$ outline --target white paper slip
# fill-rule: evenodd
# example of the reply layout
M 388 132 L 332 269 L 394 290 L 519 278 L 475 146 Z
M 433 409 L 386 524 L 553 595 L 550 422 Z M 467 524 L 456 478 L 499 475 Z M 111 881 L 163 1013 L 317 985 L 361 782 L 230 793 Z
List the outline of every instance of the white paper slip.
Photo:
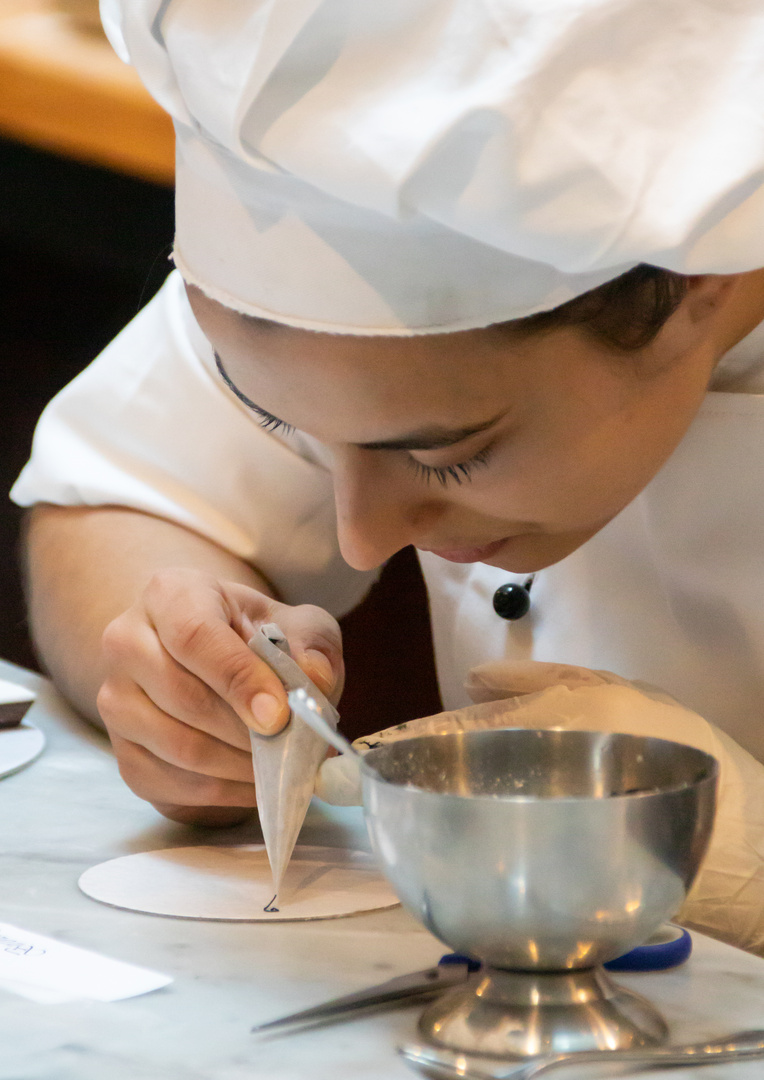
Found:
M 35 1001 L 47 1003 L 86 999 L 109 1002 L 144 994 L 168 985 L 173 979 L 153 971 L 97 954 L 8 924 L 0 923 L 0 987 Z

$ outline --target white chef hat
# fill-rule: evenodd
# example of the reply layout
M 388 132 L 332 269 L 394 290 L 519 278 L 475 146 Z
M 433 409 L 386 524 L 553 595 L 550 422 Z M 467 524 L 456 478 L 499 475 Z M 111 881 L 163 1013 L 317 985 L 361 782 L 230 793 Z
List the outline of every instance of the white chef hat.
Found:
M 177 135 L 176 262 L 186 280 L 232 309 L 299 327 L 346 333 L 404 335 L 472 328 L 548 310 L 644 262 L 686 273 L 731 273 L 764 266 L 764 11 L 760 0 L 183 0 L 100 0 L 107 33 L 121 57 L 133 63 L 156 100 L 174 117 Z

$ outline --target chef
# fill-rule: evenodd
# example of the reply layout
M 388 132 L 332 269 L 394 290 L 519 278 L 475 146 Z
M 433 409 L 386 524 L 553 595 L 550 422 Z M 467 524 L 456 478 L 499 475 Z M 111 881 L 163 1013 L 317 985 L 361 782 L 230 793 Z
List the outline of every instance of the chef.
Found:
M 159 294 L 88 369 L 56 398 L 40 420 L 31 459 L 12 491 L 16 503 L 33 506 L 28 538 L 31 616 L 42 656 L 61 687 L 86 715 L 103 717 L 130 787 L 178 821 L 233 822 L 255 803 L 247 727 L 275 733 L 289 717 L 281 684 L 243 643 L 259 623 L 279 622 L 303 668 L 336 700 L 342 684 L 341 641 L 334 619 L 362 599 L 382 562 L 407 544 L 417 548 L 429 595 L 440 690 L 446 709 L 464 706 L 469 670 L 487 662 L 540 660 L 608 670 L 660 686 L 764 762 L 764 70 L 764 26 L 757 1 L 643 0 L 420 0 L 381 5 L 359 0 L 205 3 L 200 0 L 101 0 L 108 37 L 174 119 L 177 135 L 176 268 Z

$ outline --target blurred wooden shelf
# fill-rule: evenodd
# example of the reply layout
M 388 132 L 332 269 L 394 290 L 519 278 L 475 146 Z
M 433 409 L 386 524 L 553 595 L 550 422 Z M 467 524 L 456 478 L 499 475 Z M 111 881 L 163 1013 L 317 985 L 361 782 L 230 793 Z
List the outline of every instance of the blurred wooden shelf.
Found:
M 146 92 L 134 70 L 121 62 L 102 34 L 80 28 L 68 15 L 42 0 L 0 0 L 0 133 L 30 145 L 158 183 L 172 184 L 174 176 L 174 138 L 171 120 Z

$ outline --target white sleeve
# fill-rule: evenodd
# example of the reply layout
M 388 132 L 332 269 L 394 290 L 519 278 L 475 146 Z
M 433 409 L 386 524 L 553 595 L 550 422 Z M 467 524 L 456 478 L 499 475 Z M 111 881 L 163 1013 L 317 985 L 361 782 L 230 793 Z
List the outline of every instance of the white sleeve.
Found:
M 323 446 L 301 433 L 282 438 L 262 429 L 253 414 L 224 386 L 215 370 L 213 352 L 193 317 L 180 276 L 175 271 L 157 295 L 96 360 L 48 405 L 37 426 L 31 458 L 12 489 L 11 498 L 22 507 L 42 502 L 64 505 L 116 505 L 134 508 L 176 522 L 204 536 L 261 570 L 289 603 L 314 602 L 339 616 L 360 601 L 377 575 L 353 570 L 341 559 L 337 541 L 332 482 Z

